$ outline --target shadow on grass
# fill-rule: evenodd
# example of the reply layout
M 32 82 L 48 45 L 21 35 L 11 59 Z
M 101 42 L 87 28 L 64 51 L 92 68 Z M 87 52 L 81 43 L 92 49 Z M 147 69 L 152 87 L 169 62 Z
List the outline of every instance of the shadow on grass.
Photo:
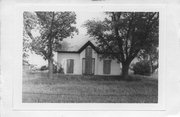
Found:
M 126 78 L 124 78 L 120 75 L 110 75 L 112 76 L 104 75 L 71 75 L 57 74 L 53 74 L 53 79 L 51 79 L 51 80 L 55 79 L 53 80 L 59 79 L 69 81 L 67 80 L 80 81 L 86 80 L 99 81 L 124 81 L 129 82 L 140 81 L 148 78 L 145 78 L 147 77 L 141 76 L 129 75 L 128 78 L 124 79 Z M 40 72 L 27 72 L 29 73 L 24 73 L 23 76 L 23 78 L 34 79 L 32 78 L 36 79 L 41 78 L 41 80 L 44 79 L 50 79 L 48 75 L 48 73 Z
M 112 76 L 104 75 L 69 75 L 65 74 L 67 75 L 61 74 L 53 74 L 53 79 L 61 78 L 65 79 L 64 78 L 68 80 L 68 79 L 71 80 L 96 80 L 94 81 L 99 80 L 108 80 L 106 81 L 111 80 L 126 81 L 139 81 L 143 78 L 141 77 L 135 77 L 131 75 L 132 76 L 130 76 L 126 79 L 125 79 L 120 75 L 110 75 Z M 32 79 L 32 75 L 34 78 L 49 78 L 49 77 L 48 73 L 43 73 L 37 72 L 39 73 L 33 72 L 29 72 L 31 73 L 26 73 L 23 77 L 29 78 L 27 77 L 30 76 L 31 76 Z

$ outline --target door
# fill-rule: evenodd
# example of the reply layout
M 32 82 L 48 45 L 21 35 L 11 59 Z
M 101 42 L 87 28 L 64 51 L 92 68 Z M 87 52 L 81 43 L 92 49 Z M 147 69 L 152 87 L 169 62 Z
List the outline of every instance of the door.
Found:
M 67 73 L 73 73 L 74 67 L 74 60 L 72 59 L 67 59 Z
M 82 61 L 82 73 L 88 75 L 93 75 L 95 72 L 95 58 L 92 58 L 91 60 L 91 64 L 89 64 L 88 60 L 85 59 L 87 58 L 83 58 Z
M 92 57 L 92 48 L 90 46 L 86 48 L 86 52 L 85 57 L 86 58 L 85 61 L 85 74 L 92 74 L 92 59 L 91 61 Z
M 82 67 L 83 65 L 82 70 L 83 74 L 90 75 L 94 74 L 94 72 L 95 68 L 94 70 L 95 64 L 95 60 L 96 59 L 92 58 L 92 49 L 90 46 L 86 48 L 85 53 L 85 58 L 83 58 L 82 63 Z
M 88 75 L 93 75 L 95 71 L 95 58 L 92 58 L 91 61 L 91 65 L 87 64 L 86 62 L 87 62 L 86 58 L 83 58 L 82 61 L 82 73 Z M 88 61 L 88 63 L 89 63 L 89 62 Z

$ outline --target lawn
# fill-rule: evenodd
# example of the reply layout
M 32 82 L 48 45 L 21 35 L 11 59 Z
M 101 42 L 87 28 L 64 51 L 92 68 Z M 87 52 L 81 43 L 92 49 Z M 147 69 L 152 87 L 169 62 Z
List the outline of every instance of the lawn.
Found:
M 131 80 L 124 80 L 119 76 L 92 76 L 70 75 L 66 75 L 54 74 L 53 79 L 49 79 L 47 73 L 24 73 L 23 76 L 23 92 L 22 96 L 23 103 L 157 103 L 158 101 L 158 80 L 156 79 L 146 77 L 136 76 L 131 76 Z

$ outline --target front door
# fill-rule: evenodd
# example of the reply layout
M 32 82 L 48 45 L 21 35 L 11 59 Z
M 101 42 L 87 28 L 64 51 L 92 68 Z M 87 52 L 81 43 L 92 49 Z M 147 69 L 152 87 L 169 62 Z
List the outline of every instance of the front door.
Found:
M 92 58 L 92 48 L 91 47 L 87 47 L 85 53 L 85 58 L 83 58 L 83 74 L 90 75 L 94 74 L 94 68 L 95 64 L 94 66 L 95 62 L 94 58 Z

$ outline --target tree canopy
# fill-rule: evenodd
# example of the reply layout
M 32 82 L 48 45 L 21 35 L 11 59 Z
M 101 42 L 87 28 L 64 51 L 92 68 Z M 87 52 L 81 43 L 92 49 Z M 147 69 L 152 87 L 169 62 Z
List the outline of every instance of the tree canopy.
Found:
M 76 24 L 76 14 L 73 12 L 35 12 L 35 15 L 34 13 L 24 12 L 24 19 L 28 19 L 26 20 L 24 20 L 24 24 L 25 30 L 28 35 L 32 40 L 31 45 L 31 49 L 37 54 L 42 55 L 45 60 L 49 58 L 50 53 L 49 53 L 48 48 L 50 37 L 51 39 L 52 47 L 53 51 L 58 46 L 60 46 L 61 41 L 65 38 L 69 37 L 70 36 L 72 37 L 74 33 L 72 32 L 77 32 L 77 28 L 73 25 Z M 32 31 L 33 29 L 38 30 L 38 31 L 40 34 L 40 36 L 33 37 Z M 25 18 L 30 14 L 31 15 L 29 19 Z
M 159 13 L 157 12 L 106 12 L 107 17 L 103 21 L 89 20 L 85 23 L 85 25 L 87 29 L 87 33 L 92 37 L 96 39 L 99 50 L 104 52 L 107 53 L 101 56 L 106 57 L 112 58 L 117 60 L 117 61 L 122 63 L 122 75 L 126 77 L 127 77 L 129 66 L 132 60 L 140 54 L 149 49 L 158 47 L 159 33 Z
M 23 32 L 23 62 L 27 62 L 27 59 L 29 55 L 28 54 L 28 53 L 31 49 L 30 42 L 31 44 L 31 38 L 29 38 L 33 36 L 31 34 L 31 30 L 33 30 L 36 26 L 37 23 L 38 25 L 37 20 L 37 16 L 36 18 L 35 14 L 28 12 L 24 12 L 23 19 L 23 25 L 24 23 Z
M 37 54 L 42 56 L 45 60 L 48 60 L 49 66 L 52 70 L 52 66 L 53 58 L 52 60 L 53 54 L 53 50 L 54 50 L 59 46 L 60 46 L 62 40 L 68 37 L 73 37 L 75 32 L 77 33 L 78 31 L 75 26 L 76 22 L 76 14 L 73 12 L 33 12 L 35 13 L 28 12 L 24 12 L 23 17 L 24 15 L 24 41 L 27 34 L 30 39 L 31 39 L 30 48 L 33 51 Z M 38 33 L 33 34 L 33 31 Z M 50 71 L 52 72 L 53 71 L 49 69 L 49 71 Z

